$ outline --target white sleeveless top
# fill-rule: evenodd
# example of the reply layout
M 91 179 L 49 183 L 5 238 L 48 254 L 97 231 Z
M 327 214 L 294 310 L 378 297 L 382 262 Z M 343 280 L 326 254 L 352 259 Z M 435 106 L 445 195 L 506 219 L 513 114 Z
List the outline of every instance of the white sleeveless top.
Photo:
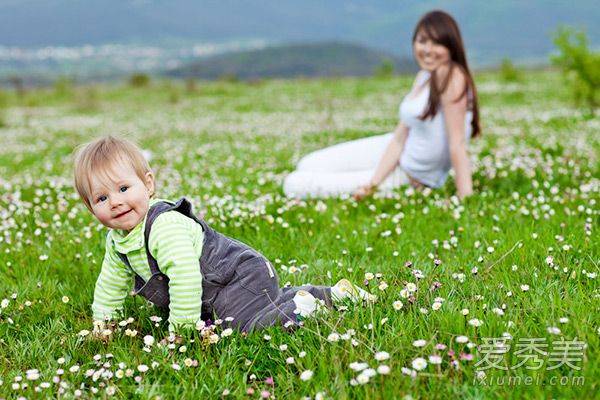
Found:
M 399 107 L 400 120 L 409 127 L 409 133 L 400 160 L 400 166 L 409 176 L 426 185 L 435 188 L 442 186 L 447 178 L 451 165 L 448 141 L 443 112 L 441 106 L 434 117 L 423 120 L 419 119 L 426 108 L 430 91 L 428 82 L 430 75 L 429 71 L 420 71 L 417 75 L 413 89 L 403 100 Z M 465 136 L 468 141 L 472 133 L 472 111 L 468 110 L 465 116 Z M 415 97 L 413 92 L 419 92 Z

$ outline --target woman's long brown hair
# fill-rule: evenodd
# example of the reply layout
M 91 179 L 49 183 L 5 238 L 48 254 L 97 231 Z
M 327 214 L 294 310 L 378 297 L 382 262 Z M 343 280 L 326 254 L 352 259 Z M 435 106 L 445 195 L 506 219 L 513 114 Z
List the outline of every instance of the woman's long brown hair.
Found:
M 457 67 L 464 73 L 466 80 L 466 84 L 463 92 L 455 101 L 462 99 L 466 95 L 468 99 L 468 109 L 472 110 L 473 115 L 472 124 L 472 138 L 480 134 L 479 115 L 478 100 L 476 88 L 467 62 L 463 42 L 458 25 L 454 19 L 444 11 L 434 10 L 424 15 L 419 21 L 414 31 L 413 38 L 413 43 L 415 42 L 418 32 L 422 30 L 428 37 L 436 43 L 445 47 L 449 50 L 451 61 L 449 70 L 443 82 L 439 83 L 437 75 L 433 70 L 430 80 L 430 93 L 427 106 L 421 118 L 422 119 L 433 118 L 437 113 L 439 106 L 441 96 L 447 88 L 454 68 Z

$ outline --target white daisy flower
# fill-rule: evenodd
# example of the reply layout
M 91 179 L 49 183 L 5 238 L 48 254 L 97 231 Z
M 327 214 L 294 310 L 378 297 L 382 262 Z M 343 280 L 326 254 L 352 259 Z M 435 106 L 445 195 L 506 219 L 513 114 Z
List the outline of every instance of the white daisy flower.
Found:
M 144 364 L 141 364 L 137 366 L 137 370 L 142 373 L 146 372 L 150 369 L 149 368 L 148 366 Z
M 305 370 L 300 374 L 300 378 L 302 381 L 306 381 L 310 380 L 313 376 L 314 374 L 312 370 Z
M 145 345 L 149 347 L 153 345 L 155 341 L 154 337 L 150 335 L 145 335 L 143 339 Z
M 427 366 L 427 361 L 423 358 L 420 357 L 415 359 L 412 362 L 412 368 L 418 371 L 420 371 L 426 368 Z
M 377 369 L 377 373 L 378 373 L 381 375 L 387 375 L 389 374 L 391 370 L 389 366 L 385 365 L 379 365 Z
M 464 336 L 460 335 L 462 336 L 457 336 L 455 340 L 458 344 L 459 343 L 463 344 L 468 342 L 469 341 L 468 337 Z
M 440 365 L 442 362 L 442 357 L 438 355 L 432 355 L 427 359 L 429 359 L 429 363 L 435 365 Z

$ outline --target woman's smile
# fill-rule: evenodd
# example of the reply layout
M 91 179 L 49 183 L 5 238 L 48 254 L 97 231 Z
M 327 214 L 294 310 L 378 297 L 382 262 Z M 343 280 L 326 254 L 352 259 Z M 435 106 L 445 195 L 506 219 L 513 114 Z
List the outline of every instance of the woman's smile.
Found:
M 423 31 L 419 31 L 413 44 L 413 49 L 415 58 L 421 69 L 432 71 L 436 69 L 440 66 L 449 62 L 450 62 L 450 51 L 444 46 L 436 42 Z

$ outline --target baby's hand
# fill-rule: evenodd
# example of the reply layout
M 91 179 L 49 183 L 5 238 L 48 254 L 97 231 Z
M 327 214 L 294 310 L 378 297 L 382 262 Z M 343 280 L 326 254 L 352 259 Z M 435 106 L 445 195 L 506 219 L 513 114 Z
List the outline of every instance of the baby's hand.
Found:
M 183 343 L 183 337 L 175 334 L 171 333 L 170 336 L 163 338 L 160 342 L 161 345 L 165 346 L 172 343 L 178 345 Z
M 93 323 L 93 329 L 92 333 L 94 337 L 100 337 L 102 333 L 106 328 L 106 324 L 104 321 L 100 320 L 95 320 Z
M 98 339 L 106 342 L 108 341 L 116 326 L 114 322 L 105 323 L 107 322 L 101 320 L 97 320 L 93 323 L 94 325 L 92 335 L 95 339 Z

